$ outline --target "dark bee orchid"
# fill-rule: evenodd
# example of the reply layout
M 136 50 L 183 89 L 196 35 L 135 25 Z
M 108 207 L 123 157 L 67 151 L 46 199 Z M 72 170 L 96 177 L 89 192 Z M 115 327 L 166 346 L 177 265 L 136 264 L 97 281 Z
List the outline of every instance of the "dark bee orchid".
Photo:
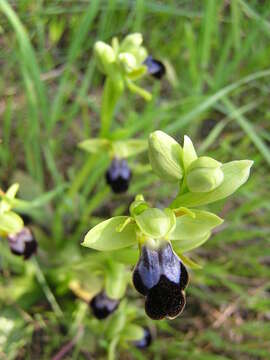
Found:
M 116 158 L 112 160 L 111 164 L 106 173 L 106 179 L 107 183 L 111 188 L 113 192 L 118 193 L 122 193 L 126 191 L 127 191 L 132 175 L 131 171 L 128 165 L 126 160 L 122 159 L 118 159 Z
M 119 300 L 109 298 L 105 292 L 100 292 L 91 300 L 90 305 L 94 315 L 97 319 L 105 319 L 117 309 L 119 305 Z
M 144 63 L 147 67 L 148 74 L 149 74 L 157 79 L 161 79 L 164 75 L 166 71 L 164 64 L 160 61 L 155 59 L 151 56 L 149 56 L 145 59 Z
M 8 235 L 8 241 L 11 252 L 16 255 L 20 255 L 24 257 L 24 259 L 27 259 L 31 257 L 37 250 L 37 243 L 32 232 L 29 228 L 25 227 L 22 230 L 17 233 Z
M 135 268 L 133 275 L 133 283 L 137 291 L 146 296 L 145 307 L 145 311 L 150 318 L 157 320 L 164 318 L 164 317 L 173 318 L 177 317 L 183 309 L 185 304 L 185 296 L 183 291 L 186 287 L 188 282 L 188 274 L 186 269 L 178 257 L 173 251 L 170 243 L 166 241 L 162 241 L 157 247 L 152 247 L 152 245 L 146 244 L 142 245 L 140 258 Z
M 143 330 L 143 337 L 139 340 L 138 340 L 133 343 L 135 347 L 137 347 L 139 349 L 144 349 L 150 346 L 152 342 L 152 336 L 150 331 L 148 327 L 145 327 Z

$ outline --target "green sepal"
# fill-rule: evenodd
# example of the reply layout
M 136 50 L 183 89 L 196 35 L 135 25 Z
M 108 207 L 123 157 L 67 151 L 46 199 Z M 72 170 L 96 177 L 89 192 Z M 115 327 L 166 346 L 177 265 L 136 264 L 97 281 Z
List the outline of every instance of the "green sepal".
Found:
M 159 176 L 161 180 L 174 183 L 179 181 L 183 176 L 183 171 L 181 162 L 182 160 L 182 148 L 172 137 L 161 131 L 157 130 L 149 135 L 148 144 L 149 142 L 149 158 L 153 171 Z
M 0 232 L 6 234 L 6 235 L 19 232 L 24 226 L 24 224 L 22 218 L 14 212 L 12 211 L 7 211 L 4 213 L 0 214 Z
M 202 245 L 210 238 L 211 234 L 211 232 L 207 232 L 209 233 L 206 233 L 202 236 L 193 238 L 189 238 L 175 241 L 172 243 L 176 253 L 181 252 L 187 252 Z
M 95 154 L 102 152 L 107 152 L 109 151 L 111 146 L 111 142 L 109 140 L 105 139 L 88 139 L 81 141 L 78 145 L 78 147 L 90 153 Z
M 146 140 L 134 139 L 127 139 L 129 140 L 115 141 L 112 144 L 112 152 L 114 157 L 123 158 L 128 158 L 128 157 L 136 155 L 145 151 L 146 151 L 147 147 L 147 142 Z
M 239 161 L 233 161 L 225 164 L 221 166 L 221 170 L 223 171 L 224 177 L 222 184 L 217 188 L 209 192 L 205 193 L 188 193 L 178 196 L 172 203 L 170 207 L 172 208 L 176 208 L 180 206 L 195 207 L 205 205 L 220 200 L 229 196 L 233 193 L 242 185 L 246 182 L 248 178 L 250 173 L 250 169 L 254 161 L 246 160 L 241 160 Z
M 138 226 L 144 235 L 154 239 L 164 238 L 171 231 L 172 231 L 175 226 L 175 216 L 172 210 L 168 209 L 165 212 L 157 208 L 148 208 L 139 215 L 133 216 Z
M 137 227 L 135 223 L 130 223 L 120 232 L 115 229 L 120 226 L 125 222 L 128 217 L 126 216 L 117 216 L 102 222 L 90 230 L 89 230 L 84 239 L 82 246 L 88 247 L 94 249 L 102 251 L 106 251 L 115 250 L 127 247 L 132 245 L 136 243 L 136 231 Z
M 169 240 L 182 240 L 189 239 L 198 238 L 203 236 L 214 228 L 222 224 L 223 220 L 219 217 L 211 212 L 197 210 L 191 209 L 192 213 L 195 214 L 195 217 L 190 216 L 190 214 L 183 215 L 176 218 L 176 225 L 172 231 L 168 235 Z

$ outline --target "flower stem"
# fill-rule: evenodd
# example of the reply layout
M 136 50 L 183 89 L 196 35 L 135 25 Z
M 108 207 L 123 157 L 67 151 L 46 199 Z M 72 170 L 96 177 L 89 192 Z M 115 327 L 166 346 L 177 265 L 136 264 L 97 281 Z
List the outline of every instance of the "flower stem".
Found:
M 123 90 L 121 86 L 118 86 L 118 84 L 108 77 L 107 78 L 105 82 L 104 90 L 102 98 L 101 111 L 101 120 L 100 137 L 108 137 L 111 125 L 112 120 L 117 103 L 121 95 Z
M 34 266 L 37 279 L 40 284 L 45 295 L 53 310 L 58 318 L 63 318 L 63 313 L 59 305 L 56 300 L 54 295 L 49 287 L 45 277 L 35 256 L 32 259 L 32 263 Z

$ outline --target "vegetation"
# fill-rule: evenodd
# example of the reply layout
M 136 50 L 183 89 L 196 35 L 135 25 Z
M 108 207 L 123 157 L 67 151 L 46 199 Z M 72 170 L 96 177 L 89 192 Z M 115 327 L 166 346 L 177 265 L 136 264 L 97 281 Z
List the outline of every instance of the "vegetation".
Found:
M 12 1 L 0 0 L 1 62 L 0 139 L 1 236 L 0 247 L 0 359 L 81 359 L 114 357 L 122 359 L 267 359 L 269 355 L 270 262 L 269 193 L 270 138 L 269 131 L 269 62 L 270 10 L 268 1 L 219 0 L 193 1 L 101 1 Z M 118 267 L 110 270 L 105 291 L 121 291 L 112 286 L 120 273 L 129 284 L 126 296 L 120 301 L 103 299 L 101 275 L 109 254 L 83 248 L 80 244 L 89 229 L 107 219 L 128 214 L 130 205 L 138 193 L 142 193 L 152 207 L 166 208 L 177 195 L 177 187 L 162 181 L 152 172 L 145 151 L 138 154 L 122 166 L 131 168 L 132 174 L 127 192 L 115 195 L 106 183 L 105 174 L 110 165 L 109 151 L 124 151 L 124 145 L 133 138 L 138 139 L 137 148 L 158 128 L 182 143 L 185 134 L 191 137 L 199 156 L 208 156 L 224 163 L 234 160 L 250 159 L 254 161 L 249 181 L 232 197 L 209 204 L 203 201 L 201 209 L 213 212 L 226 219 L 206 244 L 181 258 L 188 269 L 191 281 L 186 290 L 187 306 L 178 319 L 154 321 L 146 317 L 143 307 L 144 300 L 131 285 L 130 271 L 139 259 L 128 248 L 118 253 Z M 115 36 L 122 38 L 128 33 L 142 32 L 148 53 L 165 63 L 166 74 L 160 82 L 145 76 L 140 83 L 142 89 L 129 82 L 129 92 L 124 96 L 117 98 L 115 116 L 109 118 L 100 112 L 105 78 L 98 70 L 93 50 L 97 41 L 109 42 Z M 37 254 L 29 259 L 29 246 L 20 253 L 13 239 L 5 236 L 12 229 L 21 230 L 22 224 L 16 214 L 20 214 L 35 236 L 38 244 Z M 84 151 L 87 147 L 86 138 L 97 138 L 100 133 L 108 134 L 112 143 L 100 144 L 109 150 L 92 155 Z M 23 236 L 24 244 L 31 243 L 31 255 L 36 249 L 36 243 L 28 232 Z M 105 308 L 99 309 L 100 301 L 105 301 L 105 307 L 110 316 L 103 320 Z M 186 201 L 199 201 L 194 197 L 184 200 L 180 193 L 179 207 Z M 188 187 L 196 187 L 190 178 Z

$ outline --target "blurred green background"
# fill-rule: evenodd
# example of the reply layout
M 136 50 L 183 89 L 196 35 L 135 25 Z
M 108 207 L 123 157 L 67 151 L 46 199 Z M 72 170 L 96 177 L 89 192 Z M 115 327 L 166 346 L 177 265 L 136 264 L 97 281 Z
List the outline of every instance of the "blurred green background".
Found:
M 90 157 L 76 146 L 79 141 L 97 135 L 103 78 L 95 66 L 92 47 L 97 40 L 110 41 L 113 36 L 121 37 L 131 32 L 141 32 L 149 52 L 167 65 L 167 77 L 160 82 L 145 80 L 144 84 L 154 95 L 150 104 L 129 93 L 119 103 L 113 127 L 115 137 L 121 139 L 132 137 L 146 138 L 151 131 L 161 128 L 181 142 L 185 133 L 190 136 L 199 152 L 224 162 L 236 159 L 251 159 L 255 161 L 249 181 L 231 198 L 209 207 L 226 220 L 223 227 L 201 248 L 189 255 L 203 266 L 202 270 L 191 271 L 191 280 L 187 292 L 187 305 L 183 314 L 175 321 L 148 322 L 142 311 L 143 299 L 130 287 L 128 293 L 129 302 L 137 305 L 141 324 L 149 324 L 156 337 L 150 349 L 142 352 L 131 346 L 119 348 L 117 352 L 119 359 L 166 359 L 223 360 L 269 359 L 270 349 L 270 211 L 270 175 L 270 113 L 269 104 L 270 82 L 270 1 L 242 0 L 163 0 L 159 1 L 129 0 L 60 0 L 31 0 L 9 1 L 0 0 L 0 185 L 5 190 L 14 180 L 20 183 L 20 198 L 43 202 L 48 191 L 53 190 L 53 198 L 45 205 L 34 209 L 27 214 L 40 246 L 37 261 L 24 262 L 11 254 L 3 238 L 0 243 L 0 359 L 104 359 L 108 345 L 103 335 L 103 327 L 94 320 L 86 305 L 70 289 L 71 280 L 88 283 L 92 271 L 88 269 L 90 250 L 81 248 L 79 244 L 85 232 L 99 221 L 113 215 L 125 213 L 136 193 L 142 192 L 150 203 L 168 205 L 177 190 L 163 184 L 140 164 L 147 164 L 147 155 L 141 156 L 130 163 L 135 175 L 128 193 L 120 196 L 112 195 L 102 177 L 109 163 L 107 157 Z

